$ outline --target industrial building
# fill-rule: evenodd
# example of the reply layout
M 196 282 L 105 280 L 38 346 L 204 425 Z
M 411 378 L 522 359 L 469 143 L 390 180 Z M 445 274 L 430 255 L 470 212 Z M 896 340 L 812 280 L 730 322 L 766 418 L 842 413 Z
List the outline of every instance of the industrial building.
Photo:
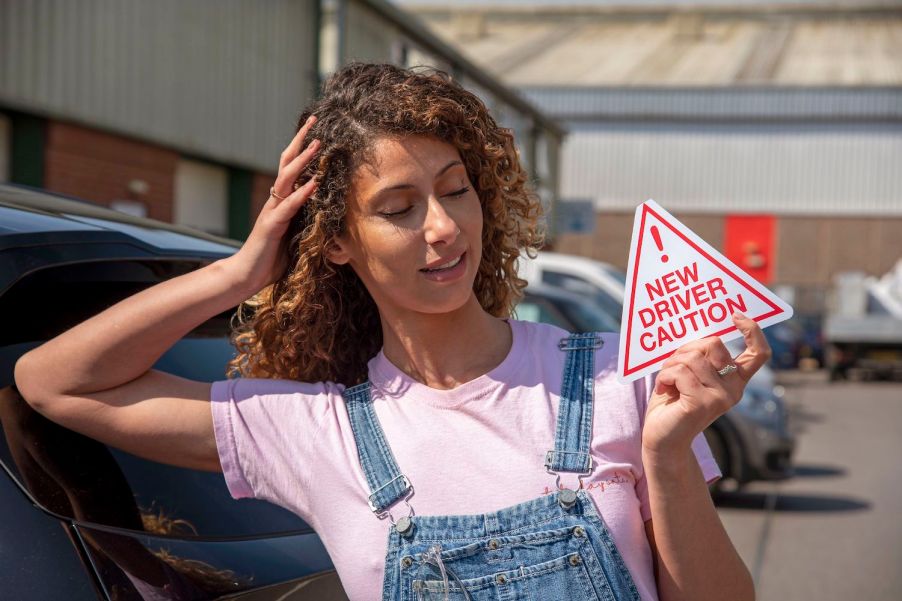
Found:
M 399 8 L 383 0 L 273 0 L 265 2 L 185 0 L 114 2 L 95 0 L 8 0 L 0 3 L 0 179 L 88 199 L 133 214 L 196 227 L 211 233 L 244 239 L 275 178 L 279 155 L 294 135 L 295 122 L 303 107 L 316 96 L 322 78 L 349 60 L 394 62 L 403 66 L 424 65 L 439 66 L 482 97 L 501 124 L 514 129 L 522 156 L 546 204 L 553 205 L 558 191 L 557 157 L 563 129 Z
M 853 269 L 877 276 L 889 271 L 902 255 L 902 6 L 897 2 L 721 2 L 496 1 L 491 2 L 405 0 L 402 5 L 428 23 L 442 38 L 514 88 L 569 129 L 561 156 L 561 199 L 555 248 L 626 266 L 634 207 L 652 197 L 737 263 L 788 298 L 802 312 L 820 312 L 833 275 Z

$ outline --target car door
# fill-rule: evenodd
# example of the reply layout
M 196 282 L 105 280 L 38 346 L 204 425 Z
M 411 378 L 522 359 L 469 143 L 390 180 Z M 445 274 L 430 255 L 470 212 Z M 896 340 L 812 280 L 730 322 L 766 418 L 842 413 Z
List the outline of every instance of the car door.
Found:
M 108 446 L 57 425 L 31 409 L 18 394 L 13 384 L 13 368 L 19 356 L 65 329 L 145 287 L 200 266 L 210 259 L 146 257 L 128 258 L 109 257 L 45 267 L 25 275 L 0 294 L 0 311 L 13 318 L 0 344 L 0 415 L 3 428 L 0 445 L 3 486 L 31 502 L 35 511 L 53 520 L 70 541 L 63 544 L 45 529 L 32 529 L 29 544 L 36 549 L 53 545 L 53 551 L 34 558 L 72 571 L 80 562 L 89 577 L 77 587 L 70 582 L 75 576 L 41 584 L 57 592 L 44 598 L 78 599 L 77 592 L 94 582 L 96 595 L 111 599 L 207 599 L 224 597 L 238 599 L 346 599 L 331 562 L 317 534 L 297 515 L 262 500 L 232 500 L 221 474 L 191 470 L 148 461 Z M 154 367 L 203 382 L 224 378 L 226 363 L 234 351 L 228 341 L 230 313 L 226 312 L 197 327 L 161 358 Z M 23 536 L 1 529 L 0 537 Z M 0 538 L 0 550 L 11 541 Z

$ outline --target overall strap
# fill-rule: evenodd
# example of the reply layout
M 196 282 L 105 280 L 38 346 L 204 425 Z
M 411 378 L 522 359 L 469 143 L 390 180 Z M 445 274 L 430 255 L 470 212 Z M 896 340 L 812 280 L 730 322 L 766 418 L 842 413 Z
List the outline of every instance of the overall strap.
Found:
M 603 346 L 603 341 L 599 333 L 572 334 L 559 342 L 558 347 L 567 353 L 565 362 L 555 438 L 555 449 L 546 453 L 545 468 L 551 472 L 576 472 L 586 474 L 592 471 L 592 461 L 590 453 L 592 430 L 594 390 L 594 350 Z
M 371 493 L 368 498 L 370 508 L 379 516 L 399 500 L 409 497 L 413 489 L 407 478 L 402 474 L 388 444 L 374 411 L 370 391 L 370 381 L 344 390 L 342 394 L 346 404 L 361 466 L 364 472 Z

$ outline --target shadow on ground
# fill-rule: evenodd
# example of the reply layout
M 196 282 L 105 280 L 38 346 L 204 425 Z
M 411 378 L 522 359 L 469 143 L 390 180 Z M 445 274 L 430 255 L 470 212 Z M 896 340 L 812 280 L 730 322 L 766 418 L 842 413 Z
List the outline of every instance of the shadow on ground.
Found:
M 793 467 L 793 476 L 796 478 L 811 478 L 838 477 L 846 475 L 848 470 L 827 465 L 797 465 Z
M 721 509 L 739 509 L 762 510 L 769 509 L 772 504 L 774 512 L 791 512 L 795 513 L 816 512 L 843 512 L 868 510 L 872 507 L 871 503 L 863 499 L 858 499 L 853 497 L 841 496 L 794 494 L 776 494 L 776 501 L 769 501 L 770 493 L 762 492 L 741 492 L 726 492 L 718 493 L 714 498 L 717 507 Z

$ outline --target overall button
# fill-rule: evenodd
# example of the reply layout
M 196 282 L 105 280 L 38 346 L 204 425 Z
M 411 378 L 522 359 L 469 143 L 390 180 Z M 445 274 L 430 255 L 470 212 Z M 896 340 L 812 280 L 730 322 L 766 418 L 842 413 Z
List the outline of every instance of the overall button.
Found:
M 409 517 L 405 516 L 397 520 L 395 524 L 395 528 L 398 533 L 403 536 L 406 536 L 412 533 L 413 524 Z
M 573 530 L 573 535 L 576 537 L 581 537 L 585 536 L 585 531 L 583 527 L 581 526 L 576 526 Z
M 488 547 L 493 550 L 498 549 L 500 545 L 498 540 L 494 539 L 491 539 L 488 543 Z
M 504 574 L 498 574 L 495 579 L 498 584 L 506 584 L 508 579 L 507 578 Z
M 569 557 L 569 561 L 572 566 L 576 566 L 580 565 L 581 561 L 581 557 L 578 554 L 574 554 Z
M 409 568 L 413 563 L 413 558 L 410 556 L 406 556 L 401 559 L 401 563 L 404 568 Z
M 573 490 L 569 489 L 565 489 L 558 492 L 558 499 L 559 503 L 564 509 L 568 510 L 573 507 L 576 503 L 577 499 L 577 493 Z

